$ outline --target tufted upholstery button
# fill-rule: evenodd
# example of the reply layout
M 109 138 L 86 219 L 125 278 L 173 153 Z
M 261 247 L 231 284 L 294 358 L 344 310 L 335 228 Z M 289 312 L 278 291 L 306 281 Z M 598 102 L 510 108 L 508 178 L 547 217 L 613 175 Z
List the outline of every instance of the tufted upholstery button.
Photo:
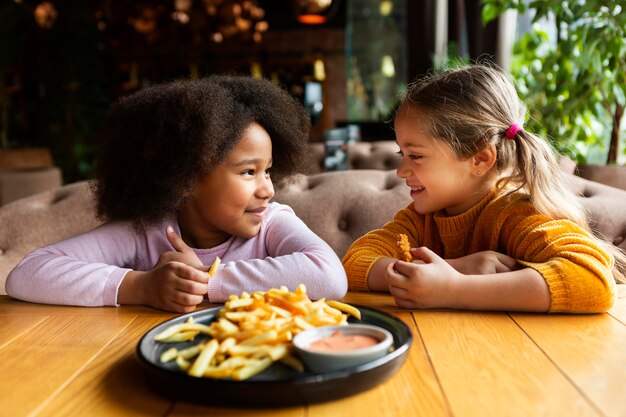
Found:
M 352 168 L 355 169 L 362 169 L 363 164 L 364 166 L 363 159 L 364 158 L 358 157 L 354 157 L 351 162 L 352 162 Z
M 384 161 L 384 165 L 386 169 L 396 169 L 399 165 L 400 162 L 398 158 L 386 158 Z
M 338 224 L 338 228 L 343 231 L 347 231 L 348 227 L 348 223 L 346 219 L 341 219 Z
M 612 243 L 616 246 L 619 246 L 624 240 L 624 236 L 616 236 L 618 237 L 614 238 Z

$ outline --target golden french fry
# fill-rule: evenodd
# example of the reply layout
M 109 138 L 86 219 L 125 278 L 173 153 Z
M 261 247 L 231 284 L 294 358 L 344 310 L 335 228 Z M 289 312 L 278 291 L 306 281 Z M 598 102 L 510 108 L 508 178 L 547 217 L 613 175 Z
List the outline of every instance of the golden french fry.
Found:
M 226 308 L 230 310 L 233 310 L 238 308 L 245 307 L 252 305 L 254 303 L 254 299 L 250 298 L 240 298 L 242 299 L 231 300 L 226 302 Z
M 227 319 L 226 318 L 222 318 L 217 321 L 217 325 L 214 327 L 223 333 L 224 334 L 233 334 L 239 331 L 239 330 L 238 326 L 231 322 Z
M 196 356 L 200 353 L 200 345 L 194 345 L 196 346 L 191 346 L 187 348 L 183 349 L 178 352 L 178 356 L 183 358 L 184 359 L 188 359 L 192 358 Z
M 288 345 L 283 344 L 279 344 L 279 345 L 272 346 L 270 347 L 266 347 L 266 353 L 268 357 L 274 361 L 277 361 L 284 357 L 289 353 L 290 349 Z
M 265 353 L 264 346 L 244 345 L 234 345 L 228 349 L 228 353 L 232 356 L 250 357 L 251 356 L 257 355 L 260 353 Z
M 219 379 L 225 379 L 229 377 L 230 377 L 233 372 L 233 370 L 234 369 L 225 367 L 223 368 L 211 366 L 212 367 L 207 367 L 204 372 L 203 376 L 210 378 Z
M 360 310 L 353 306 L 339 301 L 334 300 L 330 300 L 326 303 L 331 307 L 336 308 L 336 309 L 353 316 L 354 317 L 359 320 L 361 319 L 361 315 Z
M 278 316 L 286 318 L 289 318 L 293 315 L 288 311 L 280 307 L 272 305 L 268 305 L 265 307 L 278 315 Z
M 245 340 L 240 343 L 241 346 L 247 345 L 254 346 L 274 342 L 278 339 L 278 332 L 274 330 L 270 330 Z
M 228 337 L 221 342 L 218 351 L 220 353 L 226 353 L 231 347 L 236 345 L 237 341 L 236 339 L 232 337 Z
M 233 370 L 250 364 L 250 359 L 244 356 L 231 356 L 220 363 L 216 368 L 223 369 L 229 369 Z
M 160 361 L 161 363 L 165 363 L 175 359 L 178 355 L 178 351 L 179 350 L 174 347 L 171 348 L 163 352 L 160 357 Z
M 310 329 L 315 327 L 315 326 L 311 324 L 303 318 L 298 316 L 294 318 L 294 322 L 296 326 L 300 328 L 301 330 L 305 330 Z
M 162 332 L 156 335 L 154 339 L 157 341 L 162 341 L 178 333 L 183 330 L 184 322 L 183 324 L 173 325 L 169 327 Z
M 235 380 L 239 380 L 239 381 L 247 379 L 263 371 L 269 367 L 273 362 L 270 358 L 259 359 L 256 363 L 238 369 L 232 373 L 231 377 Z
M 176 362 L 180 369 L 187 371 L 191 366 L 191 363 L 186 359 L 180 355 L 178 355 L 176 359 Z
M 219 266 L 221 262 L 221 259 L 218 257 L 216 257 L 208 272 L 209 277 L 213 277 Z
M 211 360 L 217 351 L 218 345 L 218 341 L 212 338 L 202 350 L 192 365 L 188 372 L 189 375 L 197 377 L 201 377 L 208 366 Z
M 194 339 L 199 333 L 200 332 L 196 331 L 190 330 L 192 331 L 181 331 L 166 338 L 159 339 L 161 340 L 159 341 L 166 342 L 176 342 L 189 341 Z
M 303 362 L 298 358 L 290 354 L 287 355 L 279 359 L 280 362 L 286 365 L 299 372 L 304 372 L 305 367 L 304 366 Z
M 194 323 L 193 321 L 187 322 L 171 326 L 162 332 L 155 336 L 155 341 L 181 341 L 179 340 L 170 340 L 171 337 L 179 333 L 183 332 L 194 331 L 197 333 L 211 334 L 211 327 L 200 323 Z

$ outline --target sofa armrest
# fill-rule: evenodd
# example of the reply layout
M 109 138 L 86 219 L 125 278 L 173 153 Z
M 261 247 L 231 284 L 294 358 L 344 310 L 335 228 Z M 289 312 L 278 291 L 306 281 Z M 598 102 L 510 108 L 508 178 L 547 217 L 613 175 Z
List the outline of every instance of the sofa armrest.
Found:
M 617 246 L 626 252 L 626 209 L 626 191 L 618 188 L 613 187 L 579 177 L 575 175 L 566 175 L 567 182 L 573 191 L 577 194 L 588 213 L 592 230 L 598 235 Z
M 0 294 L 5 294 L 4 285 L 8 274 L 23 257 L 36 248 L 52 243 L 89 230 L 100 224 L 96 219 L 93 207 L 92 195 L 87 182 L 78 182 L 33 195 L 10 203 L 0 208 Z
M 0 169 L 0 206 L 19 199 L 44 191 L 56 188 L 62 185 L 62 178 L 61 171 L 58 167 L 52 166 L 43 168 L 6 168 Z

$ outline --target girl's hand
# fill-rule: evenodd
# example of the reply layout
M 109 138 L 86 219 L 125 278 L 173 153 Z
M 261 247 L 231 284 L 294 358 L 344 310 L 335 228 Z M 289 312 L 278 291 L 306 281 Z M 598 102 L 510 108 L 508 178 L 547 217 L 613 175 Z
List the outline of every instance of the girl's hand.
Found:
M 446 261 L 459 272 L 466 275 L 485 275 L 512 271 L 516 269 L 518 265 L 515 259 L 507 255 L 493 251 L 482 251 L 462 257 L 454 259 L 447 259 Z
M 117 302 L 123 305 L 145 305 L 163 310 L 181 313 L 187 313 L 193 311 L 197 305 L 202 302 L 207 291 L 209 277 L 208 273 L 204 272 L 180 262 L 174 261 L 155 266 L 151 271 L 128 271 L 118 289 Z
M 158 265 L 150 271 L 146 272 L 143 278 L 143 285 L 145 297 L 144 305 L 145 304 L 159 309 L 181 313 L 187 313 L 192 311 L 202 302 L 207 291 L 209 275 L 205 272 L 180 262 L 172 261 L 162 265 Z
M 204 266 L 195 253 L 169 225 L 165 234 L 175 250 L 161 254 L 157 263 L 152 270 L 144 272 L 134 271 L 127 273 L 118 291 L 118 303 L 123 304 L 141 304 L 168 311 L 183 313 L 191 312 L 202 302 L 207 291 L 209 277 L 208 272 L 209 266 Z
M 418 262 L 411 263 L 400 261 L 387 265 L 386 274 L 390 292 L 398 306 L 404 308 L 427 308 L 446 307 L 449 303 L 453 283 L 461 277 L 460 273 L 443 259 L 426 247 L 413 248 L 411 252 Z

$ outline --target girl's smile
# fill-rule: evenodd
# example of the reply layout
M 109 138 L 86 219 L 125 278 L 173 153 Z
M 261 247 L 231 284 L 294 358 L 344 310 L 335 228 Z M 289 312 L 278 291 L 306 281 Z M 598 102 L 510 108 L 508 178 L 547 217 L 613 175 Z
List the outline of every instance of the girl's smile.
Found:
M 264 205 L 264 206 L 252 209 L 250 209 L 246 210 L 246 213 L 258 218 L 262 221 L 265 216 L 265 213 L 267 209 L 267 205 Z
M 408 184 L 407 185 L 409 186 L 410 190 L 410 194 L 412 198 L 415 198 L 417 195 L 425 190 L 425 188 L 421 186 L 412 186 Z

